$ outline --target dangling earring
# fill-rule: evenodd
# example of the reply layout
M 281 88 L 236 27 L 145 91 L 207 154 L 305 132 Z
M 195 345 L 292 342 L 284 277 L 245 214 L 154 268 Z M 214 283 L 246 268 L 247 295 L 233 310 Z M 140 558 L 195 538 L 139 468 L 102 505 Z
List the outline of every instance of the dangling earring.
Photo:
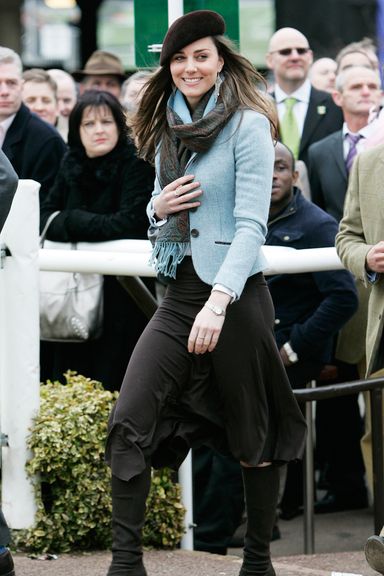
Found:
M 216 101 L 219 96 L 220 88 L 223 81 L 223 78 L 221 74 L 221 72 L 220 70 L 217 74 L 216 80 L 215 83 L 215 92 L 214 90 Z

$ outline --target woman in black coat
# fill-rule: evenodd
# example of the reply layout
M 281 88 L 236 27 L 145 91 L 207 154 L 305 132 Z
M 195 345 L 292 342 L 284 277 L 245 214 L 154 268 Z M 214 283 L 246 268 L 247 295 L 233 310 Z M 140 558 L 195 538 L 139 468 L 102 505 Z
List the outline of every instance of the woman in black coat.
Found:
M 153 187 L 154 173 L 150 165 L 137 158 L 134 145 L 129 138 L 124 111 L 117 99 L 107 92 L 87 91 L 79 100 L 70 116 L 68 140 L 69 150 L 65 156 L 54 184 L 41 208 L 41 229 L 53 212 L 60 211 L 49 226 L 47 238 L 58 242 L 99 242 L 122 239 L 146 239 L 147 224 L 146 207 Z M 106 276 L 104 280 L 104 320 L 103 333 L 100 339 L 81 343 L 42 343 L 41 366 L 41 379 L 62 379 L 64 371 L 70 369 L 102 382 L 105 388 L 112 390 L 119 389 L 132 350 L 146 323 L 144 315 L 113 276 Z

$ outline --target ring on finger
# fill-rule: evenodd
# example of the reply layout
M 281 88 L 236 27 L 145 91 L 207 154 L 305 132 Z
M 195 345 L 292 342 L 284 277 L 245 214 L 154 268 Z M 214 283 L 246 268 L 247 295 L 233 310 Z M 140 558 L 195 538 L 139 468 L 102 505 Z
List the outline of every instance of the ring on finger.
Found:
M 174 192 L 174 194 L 177 198 L 181 193 L 182 185 L 181 185 L 177 187 Z

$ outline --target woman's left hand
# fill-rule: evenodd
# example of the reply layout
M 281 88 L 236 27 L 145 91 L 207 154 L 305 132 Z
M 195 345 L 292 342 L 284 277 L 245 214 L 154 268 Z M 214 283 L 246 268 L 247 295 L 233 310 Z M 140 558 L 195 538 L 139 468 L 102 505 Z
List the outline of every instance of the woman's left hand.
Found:
M 215 348 L 217 344 L 225 318 L 224 316 L 219 316 L 204 306 L 201 311 L 197 314 L 188 339 L 188 350 L 190 353 L 203 354 L 207 352 L 212 352 Z

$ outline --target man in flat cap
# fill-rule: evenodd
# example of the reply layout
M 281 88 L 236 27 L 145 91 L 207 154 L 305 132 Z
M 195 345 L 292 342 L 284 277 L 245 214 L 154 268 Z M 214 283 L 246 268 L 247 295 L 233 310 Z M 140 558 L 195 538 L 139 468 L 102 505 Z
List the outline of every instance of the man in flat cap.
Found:
M 101 90 L 106 91 L 112 94 L 118 99 L 120 99 L 121 93 L 121 88 L 122 84 L 127 77 L 124 71 L 123 65 L 120 59 L 115 55 L 107 51 L 97 50 L 90 57 L 86 63 L 84 69 L 75 71 L 72 74 L 75 80 L 80 83 L 79 88 L 81 95 L 87 90 Z

